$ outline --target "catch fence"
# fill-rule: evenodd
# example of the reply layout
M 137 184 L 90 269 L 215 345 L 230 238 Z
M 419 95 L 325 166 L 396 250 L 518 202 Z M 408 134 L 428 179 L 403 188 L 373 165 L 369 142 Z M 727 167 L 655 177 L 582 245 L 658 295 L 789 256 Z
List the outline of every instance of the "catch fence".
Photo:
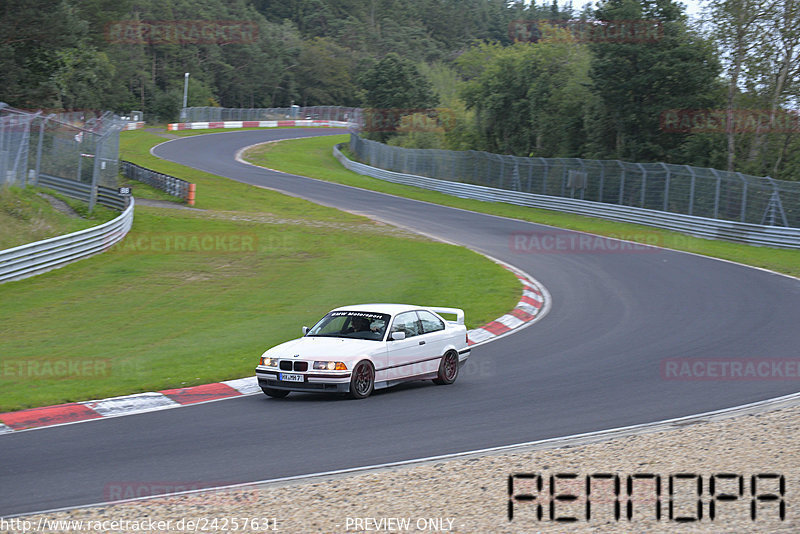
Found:
M 208 122 L 231 121 L 313 120 L 335 121 L 358 123 L 361 119 L 361 108 L 334 106 L 319 106 L 307 107 L 293 106 L 286 108 L 233 108 L 211 107 L 190 107 L 182 109 L 180 117 L 182 122 Z
M 708 168 L 660 163 L 633 163 L 616 160 L 591 160 L 572 158 L 529 158 L 475 151 L 456 151 L 400 148 L 364 139 L 356 134 L 351 134 L 350 149 L 359 160 L 374 167 L 401 173 L 506 190 L 597 202 L 700 217 L 759 225 L 800 228 L 800 182 L 783 181 Z
M 117 186 L 119 142 L 119 133 L 127 124 L 111 112 L 99 113 L 87 111 L 56 113 L 32 112 L 16 109 L 0 102 L 0 185 L 45 185 L 44 181 L 70 181 L 76 183 L 76 188 L 64 187 L 64 194 L 73 189 L 82 189 L 81 184 L 88 188 L 88 199 L 83 193 L 78 197 L 89 202 L 90 210 L 96 204 L 99 187 L 113 188 Z

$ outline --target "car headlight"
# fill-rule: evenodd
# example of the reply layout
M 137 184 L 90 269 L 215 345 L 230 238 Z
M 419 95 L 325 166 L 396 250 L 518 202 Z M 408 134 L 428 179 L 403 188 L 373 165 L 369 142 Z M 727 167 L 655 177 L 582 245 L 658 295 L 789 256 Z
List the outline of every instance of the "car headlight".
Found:
M 313 365 L 313 369 L 318 370 L 347 370 L 346 366 L 343 362 L 327 361 L 315 361 Z
M 271 367 L 278 367 L 278 359 L 269 357 L 262 356 L 261 361 L 261 365 Z

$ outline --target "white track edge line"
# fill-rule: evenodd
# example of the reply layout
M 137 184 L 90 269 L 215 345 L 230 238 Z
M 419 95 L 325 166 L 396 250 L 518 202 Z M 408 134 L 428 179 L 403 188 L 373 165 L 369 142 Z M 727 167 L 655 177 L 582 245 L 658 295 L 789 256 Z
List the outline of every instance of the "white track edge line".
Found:
M 17 514 L 3 517 L 9 518 L 136 502 L 145 502 L 155 499 L 249 488 L 278 487 L 297 482 L 342 478 L 362 473 L 397 469 L 410 466 L 483 456 L 558 448 L 566 446 L 578 446 L 630 436 L 671 430 L 685 425 L 725 420 L 739 416 L 763 413 L 800 404 L 800 392 L 783 396 L 729 408 L 659 421 L 535 441 L 393 462 L 270 479 L 237 484 L 162 494 L 138 498 L 110 501 Z

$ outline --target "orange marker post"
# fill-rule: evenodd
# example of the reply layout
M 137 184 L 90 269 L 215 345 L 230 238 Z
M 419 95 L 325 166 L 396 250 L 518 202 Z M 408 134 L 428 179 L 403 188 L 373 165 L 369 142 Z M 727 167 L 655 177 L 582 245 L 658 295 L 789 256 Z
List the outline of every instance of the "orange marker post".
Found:
M 188 195 L 187 197 L 188 205 L 193 206 L 194 206 L 195 202 L 195 194 L 196 186 L 194 183 L 190 183 L 189 186 Z

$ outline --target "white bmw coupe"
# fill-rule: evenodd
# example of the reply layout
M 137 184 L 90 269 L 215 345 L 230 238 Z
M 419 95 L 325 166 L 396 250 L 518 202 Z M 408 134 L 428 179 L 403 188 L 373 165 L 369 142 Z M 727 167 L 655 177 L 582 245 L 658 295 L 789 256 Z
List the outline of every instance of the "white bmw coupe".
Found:
M 303 337 L 273 347 L 264 352 L 256 369 L 257 382 L 267 396 L 278 398 L 286 397 L 291 391 L 348 393 L 351 397 L 359 399 L 367 397 L 376 389 L 392 386 L 404 381 L 431 379 L 437 384 L 452 384 L 456 380 L 460 366 L 465 363 L 470 353 L 463 310 L 455 308 L 429 307 L 395 304 L 366 304 L 338 308 L 328 313 L 313 328 L 303 327 Z M 444 320 L 439 314 L 454 315 L 455 321 Z

